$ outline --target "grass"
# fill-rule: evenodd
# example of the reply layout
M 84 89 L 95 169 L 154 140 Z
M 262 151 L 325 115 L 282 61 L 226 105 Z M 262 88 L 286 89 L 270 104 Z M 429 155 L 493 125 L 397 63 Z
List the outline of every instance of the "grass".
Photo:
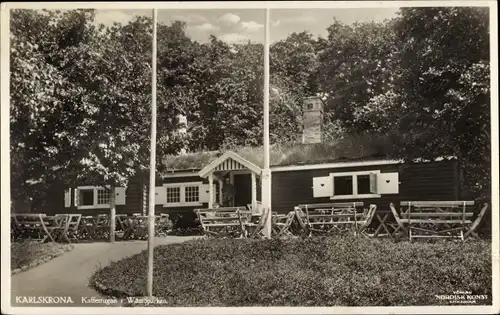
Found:
M 394 306 L 449 305 L 447 301 L 437 299 L 435 295 L 449 295 L 458 290 L 467 290 L 479 295 L 489 295 L 489 300 L 480 301 L 475 305 L 491 303 L 491 242 L 470 242 L 396 243 L 385 240 L 340 237 L 280 240 L 201 240 L 156 247 L 154 254 L 154 296 L 167 302 L 163 304 L 152 304 L 152 306 L 355 306 Z M 113 263 L 95 273 L 90 282 L 103 293 L 115 296 L 144 296 L 146 287 L 147 253 L 142 253 Z
M 384 135 L 372 134 L 364 133 L 366 134 L 348 135 L 343 138 L 333 141 L 314 144 L 303 144 L 299 143 L 281 144 L 272 145 L 270 149 L 270 162 L 272 166 L 300 165 L 305 164 L 328 163 L 336 161 L 351 160 L 356 160 L 374 158 L 387 158 L 392 148 L 392 141 Z M 181 170 L 184 169 L 201 169 L 219 157 L 224 152 L 211 151 L 193 153 L 177 156 L 168 156 L 162 161 L 167 169 Z M 263 147 L 237 147 L 230 150 L 260 167 L 263 167 Z
M 40 264 L 46 260 L 58 255 L 63 252 L 67 245 L 55 243 L 42 243 L 31 241 L 22 241 L 20 242 L 15 242 L 11 243 L 11 270 L 21 268 L 24 266 L 32 266 Z

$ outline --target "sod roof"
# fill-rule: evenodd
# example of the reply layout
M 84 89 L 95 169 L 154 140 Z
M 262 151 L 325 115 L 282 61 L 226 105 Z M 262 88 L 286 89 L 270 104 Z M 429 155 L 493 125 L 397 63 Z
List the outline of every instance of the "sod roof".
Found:
M 306 165 L 358 160 L 364 160 L 383 159 L 388 158 L 391 151 L 392 143 L 385 135 L 361 134 L 359 135 L 351 135 L 332 141 L 326 141 L 322 143 L 314 144 L 308 144 L 296 143 L 273 145 L 270 148 L 270 166 L 278 166 Z M 222 155 L 225 151 L 209 151 L 207 152 L 201 152 L 189 153 L 181 155 L 172 155 L 166 156 L 163 160 L 164 165 L 169 171 L 190 170 L 201 169 Z M 230 150 L 234 152 L 250 162 L 262 168 L 263 166 L 263 146 L 258 147 L 237 147 Z

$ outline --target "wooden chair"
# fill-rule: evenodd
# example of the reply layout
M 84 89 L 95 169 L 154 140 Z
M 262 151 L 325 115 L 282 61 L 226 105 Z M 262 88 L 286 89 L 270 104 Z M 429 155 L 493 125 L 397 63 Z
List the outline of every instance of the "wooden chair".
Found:
M 479 226 L 488 208 L 488 204 L 484 202 L 483 206 L 478 215 L 474 221 L 471 225 L 466 227 L 466 231 L 463 237 L 466 239 L 470 236 L 475 238 L 476 239 L 481 239 L 475 231 Z
M 471 218 L 473 214 L 471 207 L 474 206 L 474 201 L 402 201 L 400 204 L 401 208 L 400 219 L 399 219 L 402 224 L 407 226 L 409 239 L 411 241 L 417 238 L 456 238 L 464 240 L 464 232 L 472 223 Z
M 358 208 L 363 207 L 363 202 L 345 202 L 343 203 L 332 203 L 310 204 L 299 205 L 297 207 L 305 212 L 305 222 L 310 236 L 313 233 L 329 234 L 336 232 L 354 231 L 354 235 L 358 236 L 359 225 L 365 215 L 366 218 L 366 212 Z
M 366 231 L 366 230 L 371 224 L 375 215 L 377 208 L 376 204 L 371 204 L 368 209 L 367 209 L 363 212 L 363 216 L 361 221 L 359 223 L 358 221 L 359 225 L 357 232 L 356 230 L 357 235 L 362 235 L 366 237 L 370 237 Z
M 264 237 L 263 231 L 266 225 L 268 218 L 268 209 L 265 209 L 261 215 L 255 216 L 255 213 L 251 211 L 246 211 L 242 210 L 238 211 L 238 212 L 243 229 L 243 236 L 246 238 L 254 238 L 263 239 Z M 258 222 L 254 222 L 250 219 L 256 217 L 258 217 Z
M 409 234 L 408 231 L 400 217 L 393 203 L 390 203 L 390 208 L 393 215 L 397 224 L 397 225 L 392 233 L 392 236 L 402 236 L 406 238 L 407 238 Z M 401 235 L 400 231 L 404 232 Z
M 72 240 L 79 243 L 78 236 L 80 222 L 82 215 L 80 214 L 69 214 L 60 216 L 60 220 L 57 224 L 58 238 L 66 241 L 70 244 Z
M 218 208 L 198 209 L 194 210 L 198 218 L 204 233 L 208 236 L 219 237 L 236 236 L 244 237 L 244 230 L 243 223 L 240 216 L 239 211 L 245 211 L 245 208 L 241 207 L 222 207 Z
M 276 237 L 280 237 L 285 235 L 290 236 L 293 234 L 289 230 L 294 219 L 295 215 L 295 211 L 291 211 L 287 214 L 281 214 L 273 213 L 272 216 L 272 235 Z

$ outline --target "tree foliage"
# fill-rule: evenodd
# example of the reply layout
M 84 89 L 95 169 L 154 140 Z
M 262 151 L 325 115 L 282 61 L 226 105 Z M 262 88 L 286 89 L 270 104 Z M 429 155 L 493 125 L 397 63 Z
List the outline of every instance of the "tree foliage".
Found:
M 474 194 L 488 193 L 490 155 L 489 78 L 489 49 L 488 8 L 436 7 L 432 8 L 403 8 L 396 18 L 382 22 L 356 23 L 349 26 L 333 19 L 326 37 L 315 38 L 308 32 L 294 33 L 270 46 L 270 135 L 272 143 L 288 143 L 300 139 L 302 124 L 302 101 L 305 96 L 325 95 L 325 135 L 327 139 L 341 137 L 345 133 L 378 132 L 400 140 L 394 143 L 394 155 L 408 159 L 419 157 L 432 158 L 445 155 L 457 155 L 462 162 L 466 183 Z M 150 142 L 151 66 L 152 20 L 147 17 L 139 17 L 130 22 L 106 27 L 94 23 L 94 10 L 51 11 L 13 10 L 11 14 L 11 142 L 12 186 L 17 195 L 34 195 L 41 189 L 33 187 L 63 180 L 68 185 L 86 180 L 96 184 L 125 185 L 131 176 L 148 171 Z M 258 43 L 229 44 L 213 36 L 204 44 L 187 37 L 185 23 L 177 21 L 168 25 L 160 23 L 158 27 L 158 134 L 157 144 L 158 162 L 166 154 L 174 154 L 184 147 L 191 151 L 220 149 L 237 146 L 262 145 L 263 87 L 263 45 Z M 181 114 L 188 118 L 188 135 L 179 134 L 177 117 Z

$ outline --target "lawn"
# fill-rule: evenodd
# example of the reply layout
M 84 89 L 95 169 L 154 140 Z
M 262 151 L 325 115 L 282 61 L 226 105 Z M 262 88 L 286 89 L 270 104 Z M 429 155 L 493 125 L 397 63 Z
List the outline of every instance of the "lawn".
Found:
M 70 245 L 66 244 L 50 243 L 41 243 L 33 241 L 23 241 L 19 242 L 11 242 L 11 270 L 23 268 L 24 270 L 47 261 L 50 259 L 60 255 L 69 249 Z
M 476 305 L 491 305 L 491 243 L 485 241 L 464 243 L 451 241 L 424 243 L 393 242 L 384 240 L 344 237 L 338 237 L 263 241 L 235 239 L 199 240 L 178 244 L 159 246 L 154 251 L 154 296 L 165 301 L 167 306 L 391 306 L 450 305 L 448 301 L 438 299 L 435 295 L 451 295 L 456 290 L 469 291 L 478 295 L 488 295 L 488 300 L 477 301 Z M 114 263 L 96 272 L 91 279 L 91 284 L 104 294 L 116 296 L 144 296 L 146 287 L 147 253 L 142 253 Z

